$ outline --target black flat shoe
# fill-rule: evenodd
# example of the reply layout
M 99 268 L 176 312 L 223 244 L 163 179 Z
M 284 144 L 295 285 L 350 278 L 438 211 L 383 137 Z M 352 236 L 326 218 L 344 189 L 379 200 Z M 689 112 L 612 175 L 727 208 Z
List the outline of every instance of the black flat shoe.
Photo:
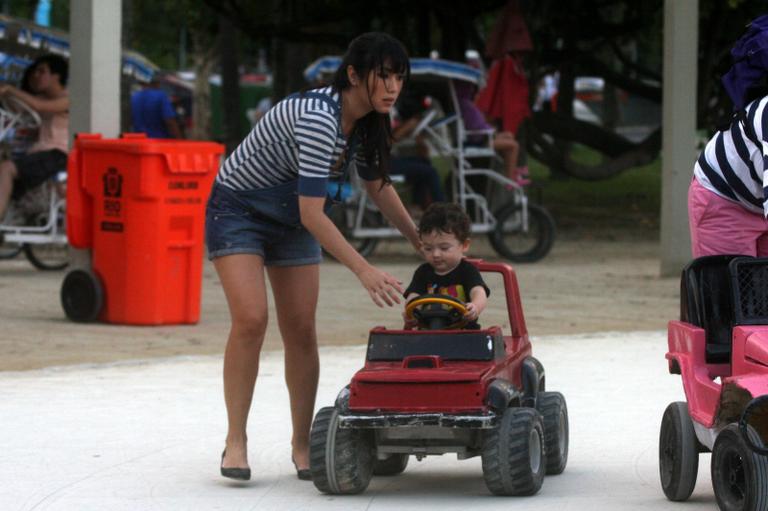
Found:
M 223 467 L 223 460 L 225 456 L 226 450 L 222 451 L 222 465 L 220 468 L 221 475 L 228 478 L 232 479 L 245 481 L 250 480 L 251 476 L 251 472 L 250 468 L 227 468 Z
M 303 480 L 311 481 L 312 480 L 312 476 L 310 470 L 311 469 L 299 469 L 294 459 L 292 458 L 291 460 L 295 467 L 298 479 Z

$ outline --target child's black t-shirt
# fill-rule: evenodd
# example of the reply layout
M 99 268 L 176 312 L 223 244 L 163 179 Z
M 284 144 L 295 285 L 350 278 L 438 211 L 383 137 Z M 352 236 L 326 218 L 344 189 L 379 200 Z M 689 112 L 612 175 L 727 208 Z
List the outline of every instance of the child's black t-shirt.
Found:
M 431 265 L 427 263 L 420 265 L 415 271 L 411 282 L 403 294 L 407 296 L 413 293 L 420 294 L 440 294 L 452 296 L 467 304 L 470 300 L 470 291 L 477 286 L 482 286 L 485 290 L 486 296 L 490 296 L 490 291 L 476 267 L 463 258 L 458 266 L 450 272 L 444 275 L 437 275 Z

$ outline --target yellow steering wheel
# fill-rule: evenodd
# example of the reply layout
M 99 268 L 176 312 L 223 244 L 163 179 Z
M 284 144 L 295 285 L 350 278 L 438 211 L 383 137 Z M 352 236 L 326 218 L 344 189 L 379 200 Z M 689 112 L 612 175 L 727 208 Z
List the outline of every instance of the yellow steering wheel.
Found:
M 420 329 L 438 330 L 445 329 L 459 329 L 466 325 L 468 321 L 463 317 L 467 312 L 466 304 L 454 297 L 448 295 L 434 294 L 423 294 L 410 301 L 406 306 L 405 313 L 407 318 L 411 320 L 415 319 L 418 323 Z

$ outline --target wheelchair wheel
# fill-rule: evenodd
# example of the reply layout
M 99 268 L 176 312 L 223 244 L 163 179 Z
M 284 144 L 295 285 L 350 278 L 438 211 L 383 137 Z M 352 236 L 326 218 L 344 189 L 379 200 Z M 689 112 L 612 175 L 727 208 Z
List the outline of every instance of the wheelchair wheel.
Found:
M 350 244 L 364 257 L 370 256 L 374 251 L 378 243 L 378 238 L 356 238 L 352 237 L 357 209 L 356 204 L 347 204 L 341 203 L 333 205 L 328 213 L 329 218 L 331 219 Z M 382 227 L 384 223 L 380 213 L 370 210 L 366 210 L 363 215 L 362 227 Z M 326 255 L 332 257 L 327 251 L 323 250 Z
M 554 220 L 544 208 L 534 204 L 528 204 L 527 210 L 528 216 L 528 228 L 524 231 L 522 212 L 522 207 L 518 204 L 510 203 L 495 212 L 496 228 L 488 234 L 491 245 L 498 254 L 513 262 L 535 262 L 548 254 L 554 242 L 555 230 Z
M 67 267 L 69 263 L 68 256 L 68 245 L 60 243 L 52 243 L 32 244 L 28 243 L 23 245 L 23 250 L 25 255 L 29 261 L 35 268 L 45 271 L 56 271 L 61 270 Z
M 90 322 L 97 318 L 103 306 L 103 287 L 97 276 L 89 270 L 76 269 L 69 272 L 63 281 L 60 293 L 61 303 L 67 318 L 76 322 Z
M 7 259 L 12 259 L 22 252 L 23 245 L 6 243 L 7 244 L 0 244 L 0 260 Z

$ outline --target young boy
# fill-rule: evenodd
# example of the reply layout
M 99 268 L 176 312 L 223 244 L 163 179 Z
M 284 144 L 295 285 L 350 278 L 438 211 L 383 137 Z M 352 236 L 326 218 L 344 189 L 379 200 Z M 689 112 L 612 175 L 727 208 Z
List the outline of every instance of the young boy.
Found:
M 419 235 L 426 262 L 417 268 L 410 284 L 404 293 L 407 303 L 422 294 L 442 294 L 455 297 L 466 304 L 467 311 L 464 317 L 470 322 L 465 328 L 475 329 L 480 328 L 476 321 L 486 305 L 490 291 L 475 266 L 462 258 L 469 248 L 470 219 L 457 204 L 435 202 L 430 205 L 424 213 L 419 224 Z M 406 319 L 406 327 L 412 327 L 415 323 Z

